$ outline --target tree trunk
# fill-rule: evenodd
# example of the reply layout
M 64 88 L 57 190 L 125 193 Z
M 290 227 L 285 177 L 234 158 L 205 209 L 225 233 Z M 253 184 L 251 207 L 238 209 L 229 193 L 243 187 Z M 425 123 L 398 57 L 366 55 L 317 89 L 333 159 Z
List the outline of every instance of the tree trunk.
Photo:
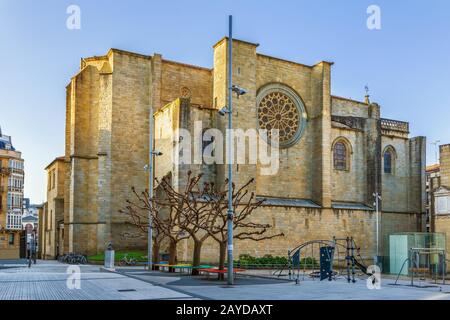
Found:
M 169 265 L 175 265 L 177 262 L 177 242 L 173 240 L 170 240 L 169 249 Z M 175 272 L 175 269 L 169 267 L 169 272 Z
M 160 254 L 159 256 L 160 250 L 160 243 L 154 239 L 153 246 L 153 252 L 152 263 L 155 264 L 159 264 L 160 262 Z M 159 267 L 153 266 L 154 271 L 155 270 L 159 270 Z
M 194 240 L 193 259 L 193 267 L 197 267 L 200 265 L 201 255 L 201 250 L 203 242 L 198 240 Z M 199 274 L 198 269 L 193 268 L 192 271 L 192 275 L 197 275 Z
M 225 242 L 220 242 L 219 247 L 220 245 L 220 247 L 219 254 L 220 252 L 219 261 L 219 270 L 224 270 L 225 268 L 225 262 L 227 250 L 227 241 L 223 241 Z M 223 273 L 219 273 L 219 280 L 223 280 L 224 279 L 224 275 Z

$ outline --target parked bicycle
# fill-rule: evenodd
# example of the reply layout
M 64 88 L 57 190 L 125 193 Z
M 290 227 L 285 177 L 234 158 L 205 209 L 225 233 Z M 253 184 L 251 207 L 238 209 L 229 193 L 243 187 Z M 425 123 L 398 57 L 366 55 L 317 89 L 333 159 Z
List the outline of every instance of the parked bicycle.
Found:
M 58 257 L 58 261 L 62 263 L 73 264 L 87 264 L 88 262 L 86 256 L 84 255 L 72 253 L 67 253 L 69 254 L 65 254 Z
M 129 259 L 127 254 L 125 254 L 121 260 L 120 258 L 119 265 L 122 266 L 132 266 L 136 265 L 137 261 L 136 258 L 130 257 Z

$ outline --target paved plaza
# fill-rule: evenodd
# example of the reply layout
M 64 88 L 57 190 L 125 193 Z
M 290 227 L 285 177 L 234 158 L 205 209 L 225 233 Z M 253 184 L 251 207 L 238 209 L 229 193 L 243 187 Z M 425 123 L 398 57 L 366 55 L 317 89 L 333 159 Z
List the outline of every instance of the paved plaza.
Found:
M 176 291 L 157 286 L 116 273 L 108 272 L 101 272 L 99 266 L 79 266 L 81 271 L 81 276 L 80 289 L 68 289 L 67 282 L 69 275 L 67 272 L 68 265 L 62 264 L 55 261 L 38 261 L 37 265 L 33 265 L 31 268 L 25 267 L 12 267 L 4 268 L 9 265 L 0 263 L 0 300 L 130 300 L 153 299 L 190 299 L 191 297 Z
M 355 283 L 347 283 L 344 278 L 333 281 L 306 280 L 297 285 L 293 281 L 280 280 L 244 275 L 238 276 L 233 287 L 228 287 L 225 282 L 218 281 L 214 276 L 207 278 L 206 276 L 192 277 L 186 274 L 171 274 L 163 272 L 149 272 L 140 267 L 133 267 L 117 268 L 115 272 L 101 271 L 100 266 L 92 265 L 80 266 L 81 275 L 79 288 L 69 289 L 67 279 L 71 276 L 67 272 L 69 266 L 55 261 L 39 261 L 29 269 L 24 261 L 0 262 L 0 300 L 133 300 L 152 299 L 189 300 L 206 299 L 271 300 L 275 299 L 296 300 L 450 300 L 450 285 L 433 286 L 429 283 L 421 282 L 426 288 L 419 288 L 406 286 L 409 282 L 405 280 L 400 281 L 401 286 L 393 286 L 394 279 L 390 278 L 382 279 L 381 290 L 371 290 L 367 289 L 365 280 L 361 278 Z

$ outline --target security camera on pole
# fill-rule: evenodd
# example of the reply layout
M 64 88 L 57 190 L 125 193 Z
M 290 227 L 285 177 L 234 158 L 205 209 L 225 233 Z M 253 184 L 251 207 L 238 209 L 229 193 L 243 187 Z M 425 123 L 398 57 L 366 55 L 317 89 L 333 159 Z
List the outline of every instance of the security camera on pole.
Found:
M 232 26 L 232 17 L 230 14 L 229 19 L 229 24 L 228 65 L 228 105 L 217 112 L 222 116 L 228 115 L 228 128 L 229 132 L 227 142 L 227 152 L 229 156 L 228 171 L 228 200 L 227 223 L 227 234 L 228 238 L 227 255 L 228 262 L 227 275 L 227 282 L 229 286 L 233 284 L 233 217 L 234 215 L 232 201 L 232 163 L 231 159 L 232 151 L 232 137 L 231 133 L 232 127 L 232 96 L 233 92 L 236 93 L 238 100 L 241 95 L 246 94 L 246 90 L 232 84 L 232 55 L 233 49 Z
M 151 213 L 152 207 L 153 189 L 153 179 L 154 181 L 153 172 L 153 166 L 154 156 L 160 156 L 164 153 L 154 150 L 153 141 L 153 133 L 154 127 L 153 122 L 154 124 L 153 117 L 153 109 L 150 105 L 149 126 L 149 164 L 144 166 L 144 170 L 149 170 L 149 203 L 148 226 L 148 271 L 152 270 L 152 258 L 153 252 L 152 247 L 153 243 L 152 239 L 153 235 L 152 229 L 153 225 L 152 212 Z

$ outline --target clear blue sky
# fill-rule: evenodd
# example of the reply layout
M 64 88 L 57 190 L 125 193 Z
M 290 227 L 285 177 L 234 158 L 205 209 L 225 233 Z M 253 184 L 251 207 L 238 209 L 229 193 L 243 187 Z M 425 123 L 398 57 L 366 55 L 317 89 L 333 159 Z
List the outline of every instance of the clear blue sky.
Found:
M 321 60 L 334 61 L 332 80 L 333 94 L 359 99 L 364 98 L 364 85 L 369 84 L 372 100 L 382 105 L 382 116 L 411 122 L 411 136 L 424 135 L 428 137 L 428 164 L 435 161 L 434 149 L 430 142 L 439 139 L 443 143 L 450 143 L 450 0 L 410 1 L 353 0 L 265 1 L 217 1 L 167 1 L 45 0 L 0 0 L 0 124 L 5 134 L 12 135 L 15 147 L 22 151 L 26 162 L 25 194 L 35 203 L 45 200 L 45 178 L 44 167 L 55 157 L 64 154 L 65 85 L 77 70 L 81 57 L 105 54 L 112 47 L 148 54 L 161 53 L 165 58 L 208 67 L 212 66 L 212 45 L 227 33 L 227 15 L 233 13 L 235 20 L 235 38 L 260 43 L 259 52 L 307 64 L 313 64 Z M 366 9 L 371 3 L 381 7 L 382 30 L 371 31 L 366 28 Z M 81 30 L 66 29 L 67 7 L 73 3 L 81 7 Z

